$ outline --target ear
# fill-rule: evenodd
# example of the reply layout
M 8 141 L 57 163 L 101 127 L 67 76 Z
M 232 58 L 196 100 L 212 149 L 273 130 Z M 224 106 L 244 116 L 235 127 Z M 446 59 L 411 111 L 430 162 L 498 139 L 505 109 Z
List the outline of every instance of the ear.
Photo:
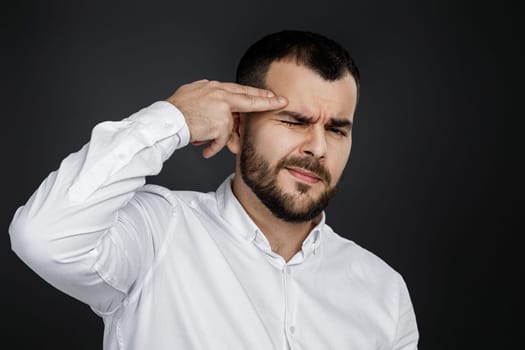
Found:
M 240 142 L 241 138 L 240 131 L 240 125 L 241 113 L 237 112 L 233 112 L 235 113 L 232 113 L 233 119 L 233 127 L 232 132 L 228 141 L 227 142 L 227 146 L 230 151 L 234 154 L 238 154 L 240 152 L 241 146 Z

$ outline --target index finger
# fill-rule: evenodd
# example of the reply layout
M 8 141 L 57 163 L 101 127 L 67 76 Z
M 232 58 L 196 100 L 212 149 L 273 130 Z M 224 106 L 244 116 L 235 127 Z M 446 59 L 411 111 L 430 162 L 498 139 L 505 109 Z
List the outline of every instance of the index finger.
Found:
M 252 95 L 240 94 L 230 94 L 227 99 L 227 100 L 230 105 L 232 112 L 258 112 L 278 109 L 282 108 L 286 106 L 288 102 L 285 98 L 281 96 L 267 97 Z
M 256 96 L 267 97 L 273 97 L 276 95 L 272 91 L 264 89 L 257 88 L 251 86 L 228 82 L 223 82 L 220 87 L 229 92 L 237 94 L 243 94 Z

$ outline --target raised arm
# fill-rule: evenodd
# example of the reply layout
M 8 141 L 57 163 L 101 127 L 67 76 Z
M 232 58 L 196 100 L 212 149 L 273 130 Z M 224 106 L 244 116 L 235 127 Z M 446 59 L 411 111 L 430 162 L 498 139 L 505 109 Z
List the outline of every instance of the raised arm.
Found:
M 120 121 L 109 121 L 95 125 L 89 142 L 78 151 L 67 156 L 56 171 L 51 172 L 25 204 L 17 210 L 9 227 L 12 249 L 26 264 L 48 282 L 62 291 L 88 304 L 100 314 L 109 313 L 118 307 L 139 276 L 147 270 L 155 258 L 155 248 L 162 244 L 165 226 L 170 214 L 170 206 L 163 197 L 141 191 L 146 176 L 159 174 L 163 164 L 175 150 L 191 142 L 197 143 L 210 142 L 204 151 L 204 157 L 214 156 L 225 144 L 231 132 L 234 112 L 270 110 L 283 107 L 285 103 L 267 91 L 245 87 L 231 83 L 208 82 L 203 80 L 182 86 L 168 100 L 157 102 Z

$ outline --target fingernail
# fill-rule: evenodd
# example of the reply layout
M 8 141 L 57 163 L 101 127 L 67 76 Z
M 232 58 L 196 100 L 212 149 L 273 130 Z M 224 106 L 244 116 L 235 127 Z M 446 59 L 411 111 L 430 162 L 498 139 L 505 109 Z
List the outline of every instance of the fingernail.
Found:
M 270 91 L 267 93 L 268 98 L 269 97 L 274 97 L 274 93 Z
M 280 95 L 278 99 L 280 103 L 285 103 L 286 101 L 287 100 L 283 97 L 281 96 Z

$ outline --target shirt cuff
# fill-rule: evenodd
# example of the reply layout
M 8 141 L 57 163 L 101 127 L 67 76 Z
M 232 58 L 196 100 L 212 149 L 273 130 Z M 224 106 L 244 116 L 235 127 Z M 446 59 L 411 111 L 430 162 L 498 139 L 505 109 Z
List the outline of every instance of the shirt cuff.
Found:
M 191 135 L 190 136 L 190 131 L 184 116 L 180 110 L 176 106 L 169 102 L 165 101 L 157 101 L 151 106 L 157 108 L 157 107 L 163 111 L 165 111 L 166 115 L 175 120 L 174 125 L 182 125 L 178 132 L 178 136 L 180 137 L 180 142 L 177 148 L 181 148 L 189 144 Z
M 152 133 L 151 139 L 158 139 L 161 134 L 163 137 L 176 132 L 180 140 L 176 148 L 177 149 L 181 148 L 189 144 L 190 140 L 190 132 L 184 116 L 180 110 L 176 106 L 169 102 L 165 101 L 158 101 L 132 115 L 124 120 L 130 120 L 134 121 L 139 120 L 144 125 L 152 126 L 154 127 L 148 130 Z M 162 121 L 162 123 L 158 123 L 158 119 Z M 157 128 L 162 128 L 158 130 Z

